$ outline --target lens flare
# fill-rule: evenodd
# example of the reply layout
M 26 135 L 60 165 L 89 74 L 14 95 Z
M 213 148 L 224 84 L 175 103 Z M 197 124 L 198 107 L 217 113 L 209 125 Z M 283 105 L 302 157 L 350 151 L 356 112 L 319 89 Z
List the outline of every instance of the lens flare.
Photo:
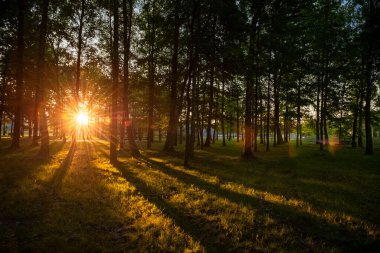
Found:
M 88 113 L 83 111 L 80 111 L 76 116 L 75 118 L 77 123 L 77 124 L 82 126 L 84 125 L 88 125 L 89 121 L 88 117 Z

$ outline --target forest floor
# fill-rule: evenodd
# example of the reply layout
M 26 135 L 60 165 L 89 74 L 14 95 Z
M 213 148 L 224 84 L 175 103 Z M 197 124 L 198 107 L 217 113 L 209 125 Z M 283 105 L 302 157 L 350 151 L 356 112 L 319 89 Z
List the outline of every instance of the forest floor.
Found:
M 37 159 L 38 147 L 30 147 L 27 139 L 22 139 L 22 148 L 17 151 L 8 150 L 10 139 L 1 139 L 0 144 L 0 252 L 214 252 L 380 252 L 380 143 L 375 146 L 375 156 L 364 156 L 364 149 L 339 146 L 331 146 L 328 150 L 321 152 L 318 145 L 307 143 L 297 149 L 293 144 L 271 147 L 271 152 L 259 151 L 252 160 L 241 159 L 241 143 L 229 142 L 225 148 L 218 143 L 204 150 L 197 150 L 189 168 L 183 168 L 181 147 L 174 155 L 161 152 L 162 144 L 156 142 L 151 150 L 142 149 L 142 155 L 137 158 L 130 157 L 127 151 L 121 151 L 118 165 L 111 165 L 108 160 L 108 143 L 102 140 L 78 141 L 75 145 L 55 140 L 51 141 L 51 157 L 47 159 Z

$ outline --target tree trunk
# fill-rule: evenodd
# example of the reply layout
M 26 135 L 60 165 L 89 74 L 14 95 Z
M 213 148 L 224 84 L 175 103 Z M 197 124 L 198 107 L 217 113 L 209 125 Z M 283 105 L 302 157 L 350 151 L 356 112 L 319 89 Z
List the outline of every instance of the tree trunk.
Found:
M 245 137 L 244 150 L 243 157 L 253 157 L 252 148 L 252 103 L 253 81 L 253 74 L 255 58 L 255 41 L 257 26 L 256 28 L 258 16 L 252 13 L 253 17 L 251 22 L 249 42 L 248 63 L 247 71 L 246 76 L 246 92 L 245 115 Z
M 176 0 L 175 3 L 174 24 L 173 43 L 173 52 L 171 66 L 172 73 L 171 74 L 171 79 L 170 102 L 169 124 L 168 128 L 167 135 L 164 147 L 164 150 L 170 152 L 174 151 L 174 147 L 176 139 L 178 122 L 177 111 L 177 91 L 178 69 L 178 59 L 179 37 L 179 30 L 180 26 L 179 15 L 180 1 Z
M 264 118 L 263 115 L 264 111 L 263 106 L 263 97 L 262 88 L 260 84 L 259 89 L 260 105 L 260 144 L 263 144 L 264 142 L 264 131 L 263 127 L 264 129 L 263 118 Z
M 270 150 L 269 133 L 270 135 L 270 78 L 268 79 L 267 90 L 267 106 L 266 123 L 266 152 L 269 152 Z
M 23 70 L 24 66 L 23 62 L 24 48 L 24 27 L 25 5 L 24 0 L 18 0 L 18 5 L 17 28 L 17 50 L 16 73 L 16 108 L 14 126 L 13 136 L 11 146 L 13 148 L 20 148 L 20 136 L 21 118 L 23 98 Z
M 38 74 L 37 77 L 37 86 L 40 87 L 41 97 L 40 103 L 41 107 L 41 112 L 40 110 L 41 116 L 40 122 L 41 130 L 41 145 L 39 155 L 43 157 L 49 157 L 49 136 L 47 123 L 47 119 L 45 109 L 46 100 L 45 93 L 45 86 L 44 82 L 45 78 L 45 58 L 46 38 L 47 30 L 48 16 L 49 0 L 43 0 L 42 7 L 42 16 L 40 30 L 39 45 L 37 63 Z
M 76 76 L 75 97 L 77 103 L 79 103 L 79 96 L 80 82 L 80 78 L 81 58 L 83 41 L 82 40 L 83 27 L 84 23 L 83 21 L 84 17 L 85 5 L 85 0 L 81 0 L 81 9 L 79 23 L 78 39 L 77 50 L 78 50 L 77 53 L 76 72 Z M 76 105 L 79 106 L 79 104 Z
M 236 132 L 237 142 L 241 141 L 240 140 L 240 123 L 239 106 L 239 92 L 236 92 L 237 97 L 236 98 L 236 109 L 237 107 L 236 116 Z
M 323 131 L 323 122 L 325 110 L 324 107 L 324 102 L 323 104 L 324 98 L 324 81 L 323 72 L 322 70 L 322 75 L 320 79 L 321 91 L 320 104 L 321 102 L 320 115 L 319 126 L 320 144 L 320 150 L 322 151 L 324 148 Z M 324 66 L 323 63 L 322 66 Z
M 189 53 L 189 70 L 188 83 L 186 91 L 186 101 L 187 105 L 186 116 L 186 138 L 184 160 L 184 166 L 188 166 L 190 158 L 193 156 L 194 148 L 194 137 L 193 133 L 195 133 L 194 114 L 195 85 L 194 81 L 195 67 L 196 62 L 194 50 L 195 45 L 195 35 L 194 28 L 198 11 L 198 7 L 199 1 L 193 0 L 192 14 L 190 24 L 190 32 Z M 189 115 L 192 111 L 191 116 Z M 190 124 L 191 126 L 192 129 L 190 129 Z
M 153 128 L 154 100 L 155 84 L 154 86 L 155 78 L 155 66 L 154 59 L 156 35 L 155 36 L 156 28 L 155 24 L 153 20 L 153 19 L 148 22 L 150 22 L 148 26 L 149 32 L 149 45 L 148 68 L 148 80 L 149 84 L 148 89 L 148 127 L 147 144 L 147 148 L 151 148 L 151 144 L 153 141 Z M 154 16 L 155 14 L 155 1 L 153 1 L 152 11 L 151 15 Z
M 360 98 L 358 113 L 359 114 L 358 127 L 358 147 L 363 147 L 363 115 L 363 109 L 362 111 L 363 103 L 363 98 Z
M 129 116 L 129 68 L 130 50 L 131 40 L 132 30 L 131 32 L 132 25 L 133 5 L 133 1 L 128 1 L 129 5 L 127 7 L 127 0 L 123 0 L 123 8 L 124 24 L 123 36 L 124 52 L 123 73 L 124 77 L 123 81 L 124 85 L 123 96 L 123 105 L 124 109 L 123 118 L 123 123 L 126 127 L 127 137 L 132 156 L 136 156 L 141 155 L 135 141 L 135 137 L 134 132 L 133 123 Z
M 356 104 L 354 110 L 353 120 L 352 135 L 352 147 L 355 148 L 357 147 L 356 136 L 357 138 L 357 124 L 358 114 L 358 110 L 357 105 L 358 101 L 356 101 Z
M 179 137 L 179 144 L 182 144 L 183 140 L 183 127 L 182 122 L 180 126 Z
M 281 83 L 281 73 L 279 73 L 278 79 L 276 83 L 275 84 L 275 92 L 274 96 L 275 100 L 274 103 L 275 109 L 274 107 L 275 126 L 274 131 L 276 134 L 276 140 L 274 140 L 274 144 L 275 143 L 278 145 L 283 144 L 283 138 L 281 133 L 280 122 L 280 96 L 279 98 Z
M 316 110 L 316 144 L 319 144 L 321 140 L 320 141 L 319 127 L 320 111 L 320 82 L 318 81 L 317 93 Z
M 296 128 L 297 132 L 296 141 L 296 146 L 299 147 L 300 143 L 300 139 L 302 138 L 301 133 L 301 104 L 301 79 L 298 80 L 297 93 L 297 124 Z
M 370 155 L 374 153 L 373 146 L 372 130 L 371 121 L 371 106 L 372 94 L 373 82 L 372 78 L 373 58 L 373 44 L 375 21 L 375 6 L 373 0 L 369 0 L 368 7 L 369 8 L 368 12 L 368 16 L 365 24 L 367 29 L 366 33 L 367 37 L 366 39 L 368 44 L 367 47 L 365 67 L 365 80 L 366 84 L 365 97 L 365 106 L 364 111 L 365 121 L 365 125 L 366 145 L 365 154 Z
M 222 145 L 225 146 L 226 146 L 225 133 L 225 120 L 224 113 L 225 115 L 224 108 L 224 104 L 225 82 L 224 73 L 222 73 L 222 84 L 221 105 L 221 118 L 222 136 L 222 141 L 223 139 Z
M 2 133 L 1 135 L 2 131 L 3 117 L 4 105 L 3 98 L 1 98 L 0 105 L 0 139 L 1 141 Z
M 213 113 L 214 97 L 214 77 L 215 65 L 214 61 L 215 53 L 215 36 L 216 22 L 216 18 L 214 15 L 213 20 L 213 25 L 212 32 L 213 30 L 212 39 L 212 49 L 210 73 L 210 77 L 209 96 L 209 111 L 208 115 L 207 124 L 206 138 L 204 146 L 209 147 L 211 143 L 211 137 L 212 139 L 211 132 L 211 125 Z M 215 131 L 215 126 L 214 128 L 214 133 Z
M 323 98 L 324 107 L 323 105 L 324 110 L 323 115 L 323 125 L 324 137 L 324 141 L 325 145 L 329 145 L 329 140 L 327 128 L 327 93 L 327 85 L 325 85 L 324 100 Z
M 117 135 L 117 117 L 118 113 L 117 106 L 118 94 L 117 90 L 118 90 L 119 66 L 119 49 L 118 51 L 119 45 L 119 11 L 118 9 L 119 5 L 118 0 L 113 0 L 113 14 L 114 18 L 113 23 L 113 34 L 112 57 L 112 94 L 111 101 L 112 99 L 111 112 L 110 139 L 110 160 L 111 164 L 117 163 L 117 140 L 118 142 Z

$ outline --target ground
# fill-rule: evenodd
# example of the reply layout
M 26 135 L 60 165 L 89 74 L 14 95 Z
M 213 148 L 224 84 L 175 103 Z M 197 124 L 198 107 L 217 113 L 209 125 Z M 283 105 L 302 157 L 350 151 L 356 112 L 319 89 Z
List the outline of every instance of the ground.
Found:
M 252 160 L 241 159 L 242 143 L 228 142 L 225 148 L 218 143 L 204 150 L 197 150 L 189 168 L 182 167 L 182 145 L 174 155 L 161 152 L 162 144 L 156 142 L 151 150 L 143 149 L 141 157 L 135 158 L 130 157 L 127 150 L 120 151 L 118 164 L 111 165 L 108 160 L 108 142 L 96 139 L 63 144 L 60 140 L 51 140 L 51 157 L 47 159 L 37 158 L 38 147 L 30 147 L 28 139 L 23 139 L 21 149 L 17 151 L 8 149 L 10 139 L 1 139 L 0 147 L 0 252 L 206 252 L 380 252 L 380 145 L 375 146 L 375 156 L 366 156 L 363 149 L 354 149 L 343 146 L 331 146 L 328 150 L 321 152 L 318 145 L 307 143 L 297 149 L 293 144 L 271 148 L 271 152 L 259 151 Z

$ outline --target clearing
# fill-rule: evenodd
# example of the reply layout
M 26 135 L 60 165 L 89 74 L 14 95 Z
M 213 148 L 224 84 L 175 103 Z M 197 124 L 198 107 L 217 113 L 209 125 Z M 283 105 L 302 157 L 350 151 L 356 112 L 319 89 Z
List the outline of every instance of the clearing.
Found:
M 100 140 L 79 141 L 74 145 L 56 140 L 51 142 L 51 158 L 47 160 L 35 158 L 39 147 L 29 147 L 29 140 L 24 139 L 22 148 L 18 151 L 9 151 L 9 139 L 0 142 L 0 251 L 11 252 L 125 252 L 278 252 L 380 252 L 380 146 L 375 146 L 375 156 L 365 156 L 362 149 L 334 146 L 323 152 L 318 151 L 319 146 L 309 143 L 297 149 L 293 144 L 272 148 L 270 153 L 259 151 L 254 160 L 242 160 L 240 143 L 228 143 L 228 147 L 223 147 L 218 143 L 206 150 L 197 150 L 190 168 L 185 169 L 182 165 L 182 146 L 175 155 L 161 152 L 162 145 L 156 142 L 151 150 L 143 149 L 141 157 L 131 158 L 126 151 L 120 151 L 119 163 L 113 167 L 108 160 L 108 142 Z

